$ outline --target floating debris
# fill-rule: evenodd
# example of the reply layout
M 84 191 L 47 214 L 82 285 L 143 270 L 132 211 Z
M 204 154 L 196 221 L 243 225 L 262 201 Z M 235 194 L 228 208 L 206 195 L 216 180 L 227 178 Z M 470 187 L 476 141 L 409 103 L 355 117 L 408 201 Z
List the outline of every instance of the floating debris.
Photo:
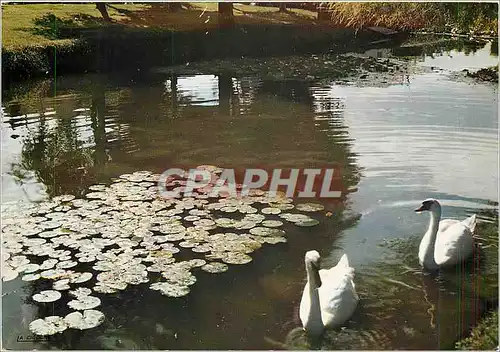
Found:
M 37 302 L 44 302 L 42 303 L 53 302 L 59 300 L 62 296 L 60 292 L 52 290 L 45 290 L 47 291 L 42 291 L 39 293 L 32 296 L 33 300 Z
M 52 335 L 62 332 L 68 328 L 68 325 L 62 317 L 56 316 L 50 316 L 43 319 L 39 319 L 32 321 L 29 325 L 29 330 L 35 334 L 43 336 Z
M 105 318 L 104 314 L 97 310 L 88 309 L 90 310 L 84 310 L 83 314 L 79 312 L 74 312 L 70 313 L 64 318 L 64 322 L 66 323 L 69 328 L 81 330 L 90 329 L 96 327 L 100 325 L 104 322 Z

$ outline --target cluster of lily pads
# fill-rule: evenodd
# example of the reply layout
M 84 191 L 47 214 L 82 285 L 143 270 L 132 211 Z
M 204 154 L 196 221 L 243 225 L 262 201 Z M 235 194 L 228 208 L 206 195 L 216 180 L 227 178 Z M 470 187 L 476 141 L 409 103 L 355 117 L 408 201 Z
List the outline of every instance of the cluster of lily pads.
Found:
M 104 314 L 96 309 L 102 301 L 92 294 L 113 294 L 132 285 L 149 284 L 149 288 L 169 297 L 181 297 L 187 295 L 197 278 L 192 272 L 196 267 L 207 273 L 221 273 L 227 271 L 230 265 L 245 264 L 253 260 L 250 254 L 265 244 L 286 243 L 285 231 L 281 229 L 285 221 L 301 226 L 313 226 L 319 223 L 315 218 L 293 211 L 314 212 L 325 209 L 321 204 L 307 203 L 294 205 L 292 200 L 279 192 L 273 196 L 262 190 L 251 190 L 248 195 L 235 197 L 222 193 L 216 198 L 209 197 L 207 188 L 199 189 L 188 197 L 181 195 L 186 179 L 167 179 L 165 187 L 181 191 L 175 198 L 160 198 L 157 185 L 160 175 L 140 171 L 120 176 L 109 185 L 100 184 L 91 186 L 83 198 L 79 199 L 72 195 L 62 195 L 41 203 L 12 207 L 2 206 L 2 279 L 7 282 L 20 276 L 22 281 L 51 280 L 53 289 L 39 292 L 32 296 L 33 301 L 43 303 L 56 302 L 65 290 L 73 299 L 66 304 L 74 311 L 63 317 L 51 316 L 33 321 L 28 328 L 37 335 L 51 335 L 68 329 L 86 329 L 96 327 L 104 321 Z M 199 166 L 200 169 L 209 170 L 215 177 L 211 180 L 215 182 L 222 169 L 212 166 Z M 174 254 L 191 251 L 193 259 L 179 261 Z M 94 281 L 91 288 L 77 286 L 90 285 Z

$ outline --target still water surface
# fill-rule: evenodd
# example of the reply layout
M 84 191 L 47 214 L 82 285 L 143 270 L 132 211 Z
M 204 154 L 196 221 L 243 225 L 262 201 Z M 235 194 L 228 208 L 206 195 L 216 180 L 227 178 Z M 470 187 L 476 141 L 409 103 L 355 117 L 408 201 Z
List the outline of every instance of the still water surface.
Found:
M 3 337 L 6 348 L 139 349 L 244 349 L 307 348 L 298 317 L 298 306 L 305 278 L 302 258 L 306 250 L 317 249 L 324 258 L 323 266 L 334 265 L 345 251 L 356 270 L 356 283 L 362 302 L 346 329 L 327 333 L 320 347 L 328 349 L 447 349 L 480 315 L 489 299 L 497 296 L 498 142 L 497 91 L 494 86 L 450 78 L 450 71 L 471 67 L 470 62 L 481 62 L 482 67 L 499 62 L 487 46 L 467 56 L 459 50 L 415 58 L 416 62 L 445 69 L 411 76 L 410 81 L 384 87 L 337 85 L 328 82 L 268 81 L 253 77 L 229 77 L 224 75 L 113 77 L 88 75 L 33 82 L 17 88 L 18 92 L 4 95 L 2 125 L 2 203 L 22 200 L 30 202 L 65 193 L 80 194 L 90 185 L 138 170 L 161 172 L 171 166 L 189 167 L 206 164 L 237 168 L 258 167 L 310 167 L 331 165 L 342 170 L 346 198 L 324 203 L 333 216 L 317 215 L 322 224 L 312 228 L 286 227 L 288 243 L 263 248 L 253 254 L 253 262 L 218 275 L 201 273 L 189 296 L 179 299 L 168 298 L 142 284 L 115 296 L 100 296 L 107 321 L 99 327 L 79 333 L 66 331 L 61 337 L 35 343 L 17 342 L 19 336 L 31 336 L 27 326 L 34 319 L 57 311 L 57 305 L 39 311 L 30 299 L 34 288 L 18 279 L 3 284 Z M 418 243 L 428 223 L 428 216 L 412 212 L 421 200 L 430 197 L 441 200 L 444 217 L 461 218 L 477 213 L 482 222 L 478 235 L 487 247 L 483 256 L 468 266 L 431 276 L 420 271 L 417 257 Z

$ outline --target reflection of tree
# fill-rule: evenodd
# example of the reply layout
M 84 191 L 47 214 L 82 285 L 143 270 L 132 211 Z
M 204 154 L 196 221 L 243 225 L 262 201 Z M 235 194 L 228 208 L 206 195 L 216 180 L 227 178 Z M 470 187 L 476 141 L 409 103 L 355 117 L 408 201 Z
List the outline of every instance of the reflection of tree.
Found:
M 397 47 L 392 49 L 392 53 L 396 56 L 420 56 L 423 58 L 437 56 L 441 56 L 446 53 L 447 55 L 453 50 L 460 52 L 464 52 L 465 55 L 469 55 L 476 52 L 481 49 L 486 45 L 486 42 L 472 42 L 462 38 L 458 38 L 447 40 L 437 37 L 431 37 L 424 39 L 421 37 L 415 37 L 417 38 L 410 39 L 405 42 L 405 46 Z
M 221 113 L 227 114 L 230 116 L 234 116 L 237 112 L 237 97 L 233 89 L 233 78 L 229 76 L 223 75 L 219 75 L 218 78 L 219 100 L 219 106 Z
M 28 137 L 24 142 L 22 153 L 22 168 L 34 171 L 38 179 L 46 185 L 49 196 L 53 196 L 68 192 L 73 193 L 75 183 L 81 187 L 87 168 L 92 165 L 92 161 L 89 150 L 82 148 L 82 142 L 78 140 L 77 132 L 72 124 L 70 119 L 64 118 L 57 120 L 57 125 L 54 131 L 47 131 L 46 118 L 42 116 L 40 119 L 40 125 L 35 137 Z
M 104 88 L 99 86 L 93 87 L 90 114 L 91 126 L 95 143 L 94 147 L 84 147 L 84 142 L 78 139 L 78 129 L 71 116 L 62 116 L 56 119 L 52 120 L 42 114 L 38 119 L 38 128 L 26 138 L 23 144 L 21 165 L 13 166 L 13 171 L 22 179 L 22 170 L 33 170 L 39 181 L 46 185 L 49 196 L 65 193 L 81 192 L 90 181 L 93 171 L 93 167 L 105 165 L 107 158 L 106 150 L 107 144 L 105 125 L 105 93 Z M 49 122 L 56 121 L 56 125 L 54 129 L 49 129 Z
M 231 76 L 219 75 L 218 78 L 219 102 L 219 107 L 222 113 L 227 113 L 228 115 L 232 115 L 231 113 L 232 81 Z
M 271 94 L 283 100 L 288 101 L 306 104 L 307 105 L 312 105 L 313 100 L 310 94 L 308 85 L 305 81 L 297 80 L 274 81 L 270 80 L 265 80 L 259 88 L 259 92 L 264 93 Z
M 495 40 L 491 42 L 490 55 L 493 56 L 498 56 L 498 42 L 499 41 Z
M 105 93 L 103 88 L 100 86 L 93 91 L 92 98 L 92 102 L 90 111 L 91 125 L 93 131 L 95 144 L 94 157 L 93 161 L 95 166 L 100 166 L 106 163 L 107 158 L 106 151 L 106 147 L 105 116 Z

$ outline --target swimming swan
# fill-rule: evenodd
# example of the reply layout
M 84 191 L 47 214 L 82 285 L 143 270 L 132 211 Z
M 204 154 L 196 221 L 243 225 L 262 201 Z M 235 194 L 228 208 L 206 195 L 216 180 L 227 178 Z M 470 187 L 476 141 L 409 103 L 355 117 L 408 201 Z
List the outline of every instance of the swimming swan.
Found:
M 305 263 L 307 274 L 307 282 L 304 288 L 301 301 L 299 314 L 304 330 L 311 335 L 321 335 L 326 327 L 334 327 L 342 324 L 348 320 L 352 315 L 358 303 L 359 298 L 355 290 L 354 277 L 354 268 L 349 266 L 347 255 L 345 253 L 336 266 L 329 269 L 319 269 L 320 261 L 320 254 L 316 251 L 308 251 L 305 255 Z
M 435 270 L 442 266 L 455 265 L 466 259 L 472 254 L 474 246 L 473 234 L 476 226 L 476 216 L 475 214 L 462 221 L 450 219 L 440 220 L 441 216 L 441 207 L 438 201 L 434 199 L 428 199 L 423 202 L 419 208 L 415 209 L 415 212 L 430 211 L 431 215 L 428 229 L 421 241 L 418 255 L 420 264 L 426 269 Z

